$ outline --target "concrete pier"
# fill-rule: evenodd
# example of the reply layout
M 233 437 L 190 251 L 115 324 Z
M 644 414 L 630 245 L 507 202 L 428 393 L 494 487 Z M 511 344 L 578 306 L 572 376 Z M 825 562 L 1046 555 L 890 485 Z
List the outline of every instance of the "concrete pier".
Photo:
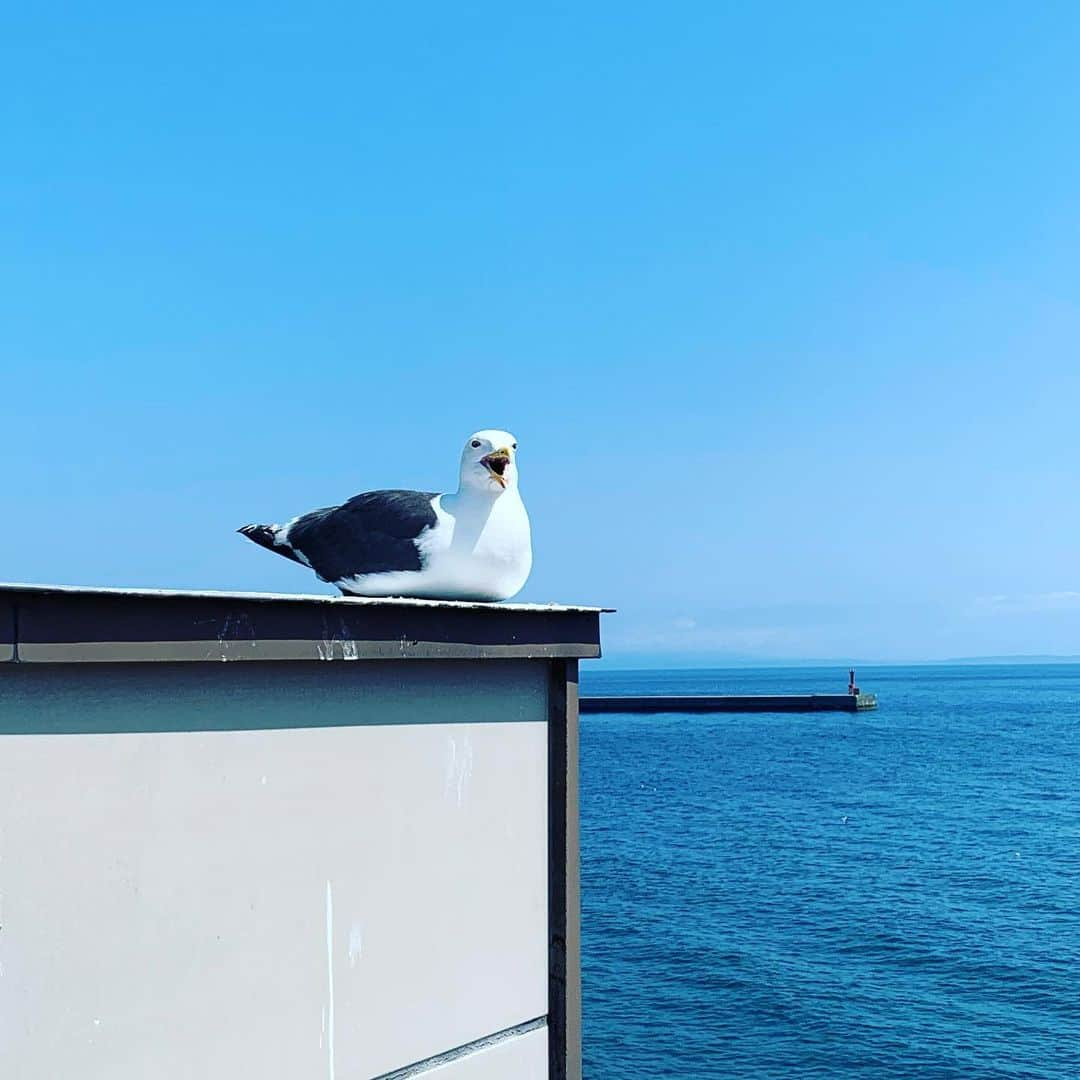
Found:
M 764 695 L 620 696 L 581 696 L 580 713 L 711 713 L 864 711 L 878 708 L 875 695 L 867 693 L 846 694 Z

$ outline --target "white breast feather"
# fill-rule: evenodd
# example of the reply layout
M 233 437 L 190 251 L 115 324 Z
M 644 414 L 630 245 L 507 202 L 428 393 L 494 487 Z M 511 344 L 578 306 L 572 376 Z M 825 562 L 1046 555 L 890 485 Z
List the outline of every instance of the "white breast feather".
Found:
M 335 582 L 344 589 L 371 596 L 409 595 L 448 599 L 505 600 L 516 594 L 527 580 L 532 564 L 530 527 L 527 513 L 517 491 L 510 491 L 495 500 L 441 495 L 431 500 L 437 523 L 423 531 L 416 541 L 422 564 L 420 571 L 399 571 L 358 575 Z

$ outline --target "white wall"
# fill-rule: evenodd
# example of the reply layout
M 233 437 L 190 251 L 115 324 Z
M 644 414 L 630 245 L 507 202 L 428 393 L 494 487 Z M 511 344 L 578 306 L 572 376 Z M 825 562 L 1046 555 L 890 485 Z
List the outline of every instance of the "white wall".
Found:
M 261 692 L 245 684 L 243 708 L 293 709 L 298 723 L 325 722 L 345 711 L 355 726 L 0 736 L 0 1076 L 107 1078 L 372 1078 L 547 1013 L 547 789 L 545 665 L 497 661 L 480 665 L 417 665 L 406 705 L 422 723 L 410 723 L 399 692 L 357 663 L 346 680 L 323 674 L 337 665 L 310 665 L 311 692 L 296 694 L 296 664 L 278 688 L 273 668 L 264 669 Z M 71 686 L 41 670 L 17 692 L 0 679 L 0 728 L 26 726 L 12 711 L 43 716 L 85 707 L 87 715 L 156 707 L 154 664 L 137 677 Z M 447 1080 L 545 1075 L 546 1033 L 539 1030 L 431 1073 Z M 209 694 L 195 673 L 169 685 L 169 710 L 183 710 L 187 691 L 200 700 L 200 726 L 228 726 L 228 695 Z M 502 1053 L 522 1064 L 492 1072 Z M 210 690 L 229 681 L 215 667 Z

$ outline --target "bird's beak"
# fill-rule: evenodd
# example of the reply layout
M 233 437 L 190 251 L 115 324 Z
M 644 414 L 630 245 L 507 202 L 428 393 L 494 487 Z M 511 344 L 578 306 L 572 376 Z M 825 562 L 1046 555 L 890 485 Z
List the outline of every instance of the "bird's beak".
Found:
M 482 464 L 486 467 L 494 480 L 499 483 L 502 488 L 506 487 L 507 481 L 504 473 L 511 461 L 511 451 L 506 448 L 501 448 L 479 459 Z

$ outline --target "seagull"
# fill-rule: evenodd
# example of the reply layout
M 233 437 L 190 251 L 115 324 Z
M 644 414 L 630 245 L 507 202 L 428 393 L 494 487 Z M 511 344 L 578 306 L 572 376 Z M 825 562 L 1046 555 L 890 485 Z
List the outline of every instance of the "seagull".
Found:
M 312 569 L 320 579 L 336 586 L 343 594 L 370 597 L 404 597 L 491 602 L 509 599 L 519 592 L 529 576 L 532 562 L 530 522 L 518 489 L 517 442 L 512 434 L 499 430 L 481 430 L 468 437 L 461 455 L 458 491 L 451 494 L 398 490 L 380 490 L 357 495 L 342 504 L 312 511 L 281 525 L 249 524 L 237 530 L 253 542 Z

